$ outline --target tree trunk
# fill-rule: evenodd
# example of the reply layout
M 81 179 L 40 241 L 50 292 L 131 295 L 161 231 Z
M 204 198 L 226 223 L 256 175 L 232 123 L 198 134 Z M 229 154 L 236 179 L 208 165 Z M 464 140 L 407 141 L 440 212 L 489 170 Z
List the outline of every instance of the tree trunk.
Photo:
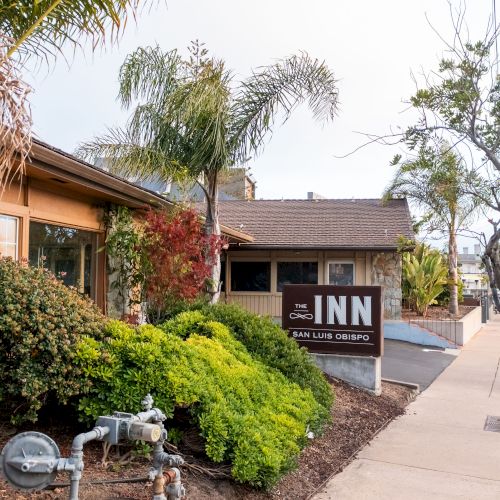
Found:
M 205 227 L 205 232 L 207 236 L 215 236 L 220 237 L 221 234 L 219 221 L 218 200 L 218 180 L 217 172 L 211 172 L 207 177 L 207 187 L 205 192 L 207 204 Z M 221 266 L 220 249 L 206 259 L 211 267 L 210 279 L 207 290 L 210 297 L 210 303 L 215 305 L 218 301 L 220 296 L 220 278 Z
M 458 281 L 457 258 L 457 245 L 455 228 L 454 227 L 449 231 L 448 265 L 449 309 L 450 315 L 458 315 L 459 310 L 458 303 Z
M 490 238 L 487 244 L 483 255 L 481 258 L 489 279 L 489 283 L 496 309 L 500 312 L 500 298 L 498 294 L 498 286 L 500 286 L 500 248 L 499 244 L 500 240 L 500 228 L 495 224 L 493 234 Z

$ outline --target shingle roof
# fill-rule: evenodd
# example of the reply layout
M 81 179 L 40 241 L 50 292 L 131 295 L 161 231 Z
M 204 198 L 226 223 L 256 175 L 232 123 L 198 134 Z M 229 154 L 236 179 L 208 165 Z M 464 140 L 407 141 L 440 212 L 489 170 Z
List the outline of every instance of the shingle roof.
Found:
M 414 239 L 408 205 L 405 199 L 392 200 L 383 204 L 380 199 L 321 199 L 317 200 L 274 200 L 220 201 L 220 222 L 225 225 L 254 236 L 254 242 L 240 245 L 245 248 L 312 248 L 319 249 L 338 248 L 353 249 L 360 248 L 391 249 L 397 247 L 397 240 L 400 235 Z

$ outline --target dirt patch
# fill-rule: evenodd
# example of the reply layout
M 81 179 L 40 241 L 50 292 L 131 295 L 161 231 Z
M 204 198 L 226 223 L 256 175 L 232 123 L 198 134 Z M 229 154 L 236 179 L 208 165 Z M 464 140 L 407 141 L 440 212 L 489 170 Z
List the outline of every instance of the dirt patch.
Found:
M 287 475 L 269 492 L 261 492 L 220 477 L 227 473 L 227 466 L 220 469 L 196 459 L 198 470 L 181 468 L 188 499 L 205 500 L 244 500 L 286 499 L 303 500 L 320 487 L 328 478 L 342 470 L 359 450 L 382 428 L 391 420 L 404 413 L 413 392 L 407 387 L 383 382 L 382 396 L 377 397 L 335 379 L 331 383 L 337 396 L 332 412 L 333 421 L 325 430 L 323 435 L 313 440 L 300 456 L 297 469 Z M 148 500 L 152 497 L 150 485 L 143 483 L 131 483 L 107 485 L 89 485 L 84 482 L 89 481 L 145 477 L 149 469 L 149 462 L 143 458 L 135 458 L 132 464 L 120 465 L 114 460 L 106 470 L 101 463 L 102 449 L 100 443 L 91 443 L 85 447 L 85 469 L 80 490 L 80 499 Z M 25 494 L 13 491 L 6 483 L 0 480 L 0 498 L 14 500 L 37 499 L 67 499 L 68 489 L 64 488 L 36 493 Z M 44 428 L 39 430 L 49 435 L 58 443 L 62 456 L 68 456 L 74 430 L 68 429 Z M 0 424 L 0 448 L 17 431 L 7 424 Z M 212 477 L 199 471 L 203 468 L 211 468 Z M 59 473 L 58 481 L 67 481 L 67 476 Z M 190 463 L 190 456 L 185 459 Z
M 459 313 L 456 315 L 451 315 L 446 307 L 438 306 L 432 306 L 428 308 L 426 317 L 417 315 L 417 313 L 408 309 L 402 309 L 402 319 L 407 320 L 449 320 L 451 319 L 456 320 L 460 319 L 473 310 L 477 306 L 471 306 L 459 305 Z

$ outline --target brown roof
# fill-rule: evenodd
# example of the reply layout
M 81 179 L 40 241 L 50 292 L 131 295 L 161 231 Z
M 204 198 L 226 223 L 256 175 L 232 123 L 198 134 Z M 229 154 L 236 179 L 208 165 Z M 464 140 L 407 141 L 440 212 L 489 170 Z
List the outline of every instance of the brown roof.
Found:
M 414 239 L 408 205 L 405 199 L 392 200 L 384 204 L 380 199 L 340 199 L 330 200 L 321 199 L 317 200 L 278 200 L 220 201 L 220 222 L 255 237 L 253 242 L 240 244 L 240 248 L 277 248 L 354 249 L 393 249 L 397 247 L 397 240 L 400 235 Z

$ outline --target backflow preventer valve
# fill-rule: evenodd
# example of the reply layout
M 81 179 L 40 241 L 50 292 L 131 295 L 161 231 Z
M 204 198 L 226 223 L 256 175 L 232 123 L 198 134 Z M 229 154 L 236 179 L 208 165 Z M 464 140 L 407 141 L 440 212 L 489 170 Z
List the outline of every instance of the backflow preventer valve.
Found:
M 142 441 L 154 443 L 152 466 L 149 473 L 149 478 L 153 483 L 153 500 L 180 500 L 185 494 L 178 467 L 184 463 L 180 456 L 166 453 L 163 446 L 168 434 L 162 422 L 167 418 L 158 408 L 152 408 L 153 400 L 149 393 L 142 402 L 144 411 L 137 414 L 116 412 L 109 416 L 99 417 L 93 430 L 76 436 L 73 441 L 70 458 L 62 458 L 56 443 L 50 437 L 38 432 L 25 432 L 17 435 L 7 442 L 0 456 L 0 473 L 14 488 L 25 491 L 35 491 L 43 489 L 53 483 L 58 472 L 64 471 L 70 473 L 70 485 L 69 500 L 78 500 L 79 483 L 84 468 L 83 457 L 83 446 L 88 442 L 94 440 L 102 441 L 114 445 L 129 441 Z M 164 471 L 164 467 L 170 468 Z

